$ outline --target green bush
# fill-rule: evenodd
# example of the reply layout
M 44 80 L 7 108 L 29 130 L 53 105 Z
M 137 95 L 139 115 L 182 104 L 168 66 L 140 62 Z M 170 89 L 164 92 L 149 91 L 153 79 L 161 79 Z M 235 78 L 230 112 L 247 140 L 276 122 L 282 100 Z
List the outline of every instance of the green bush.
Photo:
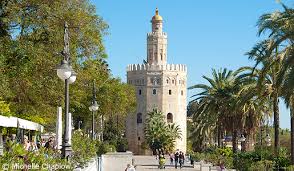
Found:
M 274 169 L 279 169 L 287 167 L 290 163 L 289 158 L 289 156 L 286 149 L 282 148 L 279 151 L 279 156 L 275 157 L 273 149 L 270 147 L 264 147 L 262 148 L 256 148 L 255 151 L 249 152 L 241 152 L 234 155 L 234 167 L 238 170 L 248 170 L 253 167 L 257 168 L 261 165 L 266 163 L 270 164 L 269 163 L 268 161 L 272 161 L 270 166 Z
M 7 146 L 8 151 L 5 151 L 3 156 L 0 157 L 0 168 L 4 168 L 6 166 L 5 165 L 10 167 L 7 168 L 9 171 L 18 170 L 20 169 L 14 168 L 12 168 L 16 166 L 21 167 L 25 165 L 34 167 L 33 170 L 35 170 L 37 165 L 38 167 L 39 165 L 39 171 L 47 171 L 49 167 L 52 168 L 57 168 L 54 170 L 64 170 L 66 171 L 73 170 L 74 166 L 74 164 L 60 158 L 60 154 L 58 152 L 50 150 L 43 148 L 41 148 L 37 151 L 32 152 L 28 151 L 25 150 L 22 144 L 13 143 L 8 141 Z
M 128 144 L 127 139 L 124 138 L 123 140 L 123 138 L 121 139 L 117 142 L 116 150 L 119 152 L 126 152 L 127 148 L 128 148 Z
M 287 171 L 293 171 L 294 169 L 294 165 L 291 165 L 287 167 L 286 170 Z
M 195 161 L 199 161 L 204 160 L 205 162 L 209 162 L 213 164 L 218 166 L 221 165 L 225 165 L 225 167 L 230 168 L 232 168 L 233 164 L 233 157 L 232 159 L 233 154 L 232 150 L 229 148 L 218 148 L 212 147 L 208 149 L 206 149 L 204 153 L 194 152 L 190 152 L 191 156 L 194 160 Z
M 263 160 L 256 162 L 252 163 L 252 164 L 249 168 L 248 170 L 251 171 L 273 171 L 273 161 L 267 160 Z
M 97 144 L 97 152 L 96 152 L 98 156 L 102 156 L 101 155 L 106 153 L 109 152 L 115 152 L 116 148 L 114 145 L 103 143 L 102 144 L 101 142 Z
M 74 164 L 79 166 L 83 166 L 91 160 L 89 159 L 91 159 L 96 156 L 96 142 L 94 141 L 81 131 L 75 131 L 72 138 L 72 144 L 73 154 L 72 161 Z
M 198 161 L 204 160 L 205 156 L 205 154 L 204 153 L 194 152 L 190 152 L 191 157 L 192 157 L 195 162 L 200 162 Z

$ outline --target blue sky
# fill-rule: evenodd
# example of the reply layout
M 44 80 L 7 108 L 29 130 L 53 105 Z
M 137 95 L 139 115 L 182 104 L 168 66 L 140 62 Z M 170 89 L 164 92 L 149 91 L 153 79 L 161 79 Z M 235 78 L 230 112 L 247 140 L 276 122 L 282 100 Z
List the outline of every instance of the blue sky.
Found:
M 163 0 L 93 0 L 90 1 L 96 5 L 97 12 L 109 25 L 109 34 L 104 39 L 110 67 L 114 76 L 119 77 L 124 81 L 126 80 L 126 65 L 141 63 L 146 57 L 146 33 L 151 31 L 151 25 L 150 21 L 155 12 L 155 8 L 159 7 L 159 14 L 164 18 L 164 30 L 168 35 L 168 63 L 186 64 L 188 68 L 188 86 L 204 82 L 202 75 L 210 75 L 212 68 L 221 68 L 236 69 L 242 66 L 252 66 L 253 62 L 248 60 L 247 56 L 243 55 L 258 41 L 256 23 L 260 15 L 278 10 L 281 10 L 281 5 L 274 0 L 244 0 L 242 1 L 230 0 L 221 1 L 217 0 L 183 0 L 179 1 Z M 281 122 L 280 124 L 282 128 L 290 128 L 290 119 L 288 110 L 281 103 Z M 282 2 L 292 7 L 294 6 L 294 2 L 289 0 L 282 0 Z M 189 91 L 188 95 L 189 97 L 195 92 Z

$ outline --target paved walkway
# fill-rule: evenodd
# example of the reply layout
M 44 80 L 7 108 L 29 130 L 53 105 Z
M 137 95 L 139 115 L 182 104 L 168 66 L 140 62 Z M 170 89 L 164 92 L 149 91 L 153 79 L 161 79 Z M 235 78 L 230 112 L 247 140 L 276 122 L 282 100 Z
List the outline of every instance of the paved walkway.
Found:
M 170 165 L 170 162 L 168 156 L 166 158 L 166 164 L 167 164 L 165 169 L 158 169 L 158 160 L 156 160 L 154 156 L 136 156 L 132 157 L 135 159 L 135 164 L 137 167 L 136 171 L 161 171 L 165 170 L 170 171 L 176 171 L 176 170 L 180 171 L 196 171 L 194 168 L 193 169 L 189 163 L 185 163 L 184 167 L 181 170 L 178 166 L 178 169 L 175 169 L 174 166 L 175 165 Z

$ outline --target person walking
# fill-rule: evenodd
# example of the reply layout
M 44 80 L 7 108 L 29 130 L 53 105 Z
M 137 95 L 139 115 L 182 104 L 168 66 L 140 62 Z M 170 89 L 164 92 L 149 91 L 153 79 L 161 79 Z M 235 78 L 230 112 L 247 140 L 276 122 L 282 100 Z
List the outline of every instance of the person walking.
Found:
M 177 170 L 177 166 L 179 159 L 179 152 L 177 150 L 175 154 L 174 153 L 175 163 L 175 167 Z
M 174 157 L 172 153 L 169 153 L 170 160 L 170 164 L 173 165 Z
M 182 168 L 184 163 L 184 153 L 180 151 L 179 156 L 179 160 L 180 168 Z
M 165 166 L 165 160 L 164 153 L 163 153 L 159 155 L 159 169 L 164 169 L 165 168 L 164 164 Z
M 194 169 L 194 160 L 192 156 L 190 154 L 190 163 L 193 167 Z

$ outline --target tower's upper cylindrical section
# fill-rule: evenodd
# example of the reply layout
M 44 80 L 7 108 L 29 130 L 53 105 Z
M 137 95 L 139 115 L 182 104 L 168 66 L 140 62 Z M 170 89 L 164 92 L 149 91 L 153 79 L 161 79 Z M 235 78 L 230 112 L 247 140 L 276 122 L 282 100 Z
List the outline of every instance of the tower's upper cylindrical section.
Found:
M 152 32 L 162 32 L 162 25 L 163 19 L 159 14 L 158 8 L 156 8 L 156 11 L 154 16 L 153 16 L 151 21 L 152 25 Z
M 167 62 L 167 35 L 162 30 L 162 26 L 163 20 L 159 13 L 158 9 L 156 7 L 156 11 L 154 16 L 153 16 L 151 21 L 152 25 L 152 32 L 147 35 L 147 62 L 150 64 L 161 65 L 165 65 Z

